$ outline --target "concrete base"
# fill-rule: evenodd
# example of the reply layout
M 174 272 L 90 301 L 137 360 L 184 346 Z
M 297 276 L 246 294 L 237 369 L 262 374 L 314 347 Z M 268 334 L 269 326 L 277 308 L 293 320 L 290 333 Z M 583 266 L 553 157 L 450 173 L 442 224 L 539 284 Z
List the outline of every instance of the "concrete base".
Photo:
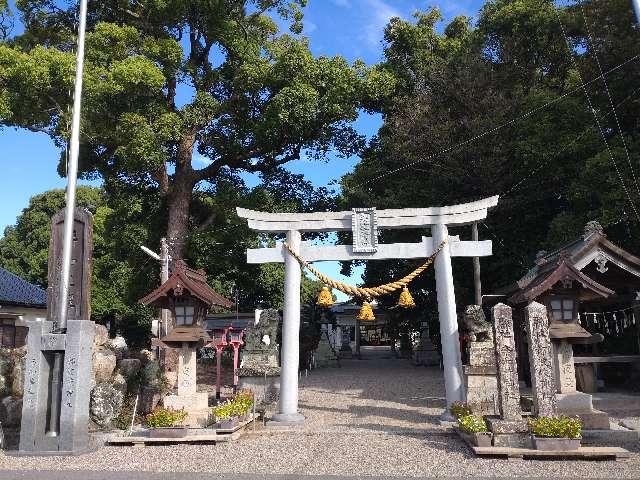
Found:
M 457 426 L 457 419 L 450 413 L 448 409 L 443 412 L 444 413 L 440 416 L 438 421 L 440 425 L 449 427 L 453 427 Z
M 490 431 L 496 434 L 505 434 L 528 433 L 527 421 L 523 419 L 517 420 L 505 420 L 494 417 L 486 417 L 485 420 Z
M 287 414 L 277 413 L 272 416 L 266 423 L 266 427 L 279 427 L 300 426 L 304 424 L 305 418 L 304 416 L 298 413 L 292 414 Z
M 640 432 L 634 430 L 622 429 L 603 429 L 599 430 L 582 430 L 582 444 L 592 444 L 621 445 L 638 442 L 640 439 Z
M 264 375 L 262 376 L 239 376 L 238 383 L 238 389 L 248 389 L 252 391 L 257 403 L 268 404 L 275 402 L 279 399 L 280 383 L 280 376 L 275 376 Z
M 532 448 L 532 444 L 530 436 L 528 433 L 506 433 L 504 434 L 494 434 L 492 444 L 496 447 L 525 448 Z
M 581 421 L 583 430 L 606 430 L 610 428 L 610 422 L 608 414 L 605 412 L 597 410 L 593 410 L 590 412 L 574 412 L 568 413 L 560 412 L 561 414 L 568 415 L 578 416 Z
M 183 409 L 189 414 L 183 425 L 195 427 L 206 427 L 208 423 L 209 419 L 208 394 L 205 392 L 199 392 L 189 395 L 169 395 L 164 398 L 164 407 L 179 410 Z

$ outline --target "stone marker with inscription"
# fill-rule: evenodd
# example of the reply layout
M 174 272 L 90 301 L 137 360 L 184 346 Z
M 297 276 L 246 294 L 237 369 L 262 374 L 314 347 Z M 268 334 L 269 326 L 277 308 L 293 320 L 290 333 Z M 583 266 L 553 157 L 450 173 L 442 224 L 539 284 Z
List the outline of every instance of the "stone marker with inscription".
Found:
M 64 210 L 53 216 L 49 256 L 49 280 L 47 321 L 29 322 L 22 416 L 19 450 L 16 454 L 24 455 L 41 454 L 79 454 L 89 448 L 88 431 L 91 368 L 93 339 L 95 332 L 95 324 L 86 319 L 90 318 L 91 261 L 92 249 L 92 217 L 90 213 L 76 208 L 74 218 L 74 224 L 71 273 L 69 289 L 67 329 L 63 332 L 57 330 L 58 311 L 57 304 L 61 265 Z M 62 378 L 53 378 L 55 357 L 62 358 Z
M 533 414 L 539 416 L 555 416 L 557 412 L 556 395 L 556 383 L 552 358 L 552 348 L 549 333 L 549 325 L 546 307 L 540 303 L 532 302 L 525 308 L 525 319 L 528 342 L 531 378 L 533 394 Z
M 518 380 L 514 331 L 511 307 L 504 304 L 498 304 L 493 309 L 495 348 L 498 383 L 498 400 L 500 414 L 499 418 L 487 418 L 487 423 L 494 436 L 494 446 L 500 446 L 519 447 L 528 446 L 527 423 L 523 420 L 520 404 L 520 392 Z

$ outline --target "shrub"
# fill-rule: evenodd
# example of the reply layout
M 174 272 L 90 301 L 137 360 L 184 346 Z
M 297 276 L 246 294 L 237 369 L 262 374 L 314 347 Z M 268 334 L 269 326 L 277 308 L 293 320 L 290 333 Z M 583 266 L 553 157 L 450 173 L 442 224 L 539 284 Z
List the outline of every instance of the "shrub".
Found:
M 183 410 L 177 410 L 169 408 L 157 408 L 153 411 L 145 416 L 145 425 L 150 428 L 169 427 L 177 426 L 183 423 L 187 417 L 187 412 Z
M 233 404 L 229 400 L 213 408 L 213 414 L 217 422 L 218 421 L 224 421 L 228 420 L 234 416 L 235 416 Z
M 574 439 L 581 438 L 581 423 L 578 417 L 573 418 L 571 417 L 562 416 L 560 417 L 540 417 L 529 419 L 528 424 L 530 432 L 536 436 L 540 437 L 561 438 L 567 438 Z
M 468 433 L 474 433 L 487 432 L 488 430 L 487 426 L 482 416 L 474 415 L 466 415 L 459 418 L 458 422 L 460 429 Z
M 234 398 L 223 403 L 213 408 L 213 415 L 217 421 L 224 421 L 233 417 L 238 417 L 250 412 L 253 406 L 254 401 L 253 394 L 250 390 L 242 390 Z
M 462 402 L 457 401 L 453 402 L 450 408 L 450 412 L 456 419 L 460 419 L 462 417 L 470 415 L 473 413 L 471 409 L 467 404 Z

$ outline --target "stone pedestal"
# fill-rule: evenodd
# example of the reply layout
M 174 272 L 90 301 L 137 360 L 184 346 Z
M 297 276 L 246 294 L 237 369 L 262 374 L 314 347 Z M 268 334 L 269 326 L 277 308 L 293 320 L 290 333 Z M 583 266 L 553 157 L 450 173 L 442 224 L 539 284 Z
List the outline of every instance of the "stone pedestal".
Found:
M 196 352 L 195 347 L 190 347 L 186 342 L 178 352 L 177 379 L 177 395 L 169 395 L 164 398 L 164 407 L 178 410 L 183 409 L 189 414 L 184 423 L 186 425 L 196 427 L 203 427 L 207 425 L 209 417 L 208 396 L 207 392 L 197 392 L 196 371 Z
M 323 330 L 321 336 L 318 346 L 317 350 L 315 352 L 315 362 L 317 367 L 335 367 L 339 366 L 338 358 L 330 342 L 328 332 L 325 330 Z
M 465 382 L 466 402 L 470 407 L 474 414 L 485 415 L 499 415 L 497 373 L 495 357 L 495 349 L 494 342 L 490 341 L 483 342 L 470 342 L 469 347 L 469 364 L 463 367 Z
M 239 375 L 238 388 L 241 389 L 250 389 L 254 394 L 256 404 L 270 404 L 279 400 L 280 380 L 279 373 L 272 375 L 263 374 L 262 376 L 254 375 Z
M 91 386 L 92 352 L 95 324 L 87 320 L 68 320 L 66 334 L 52 333 L 53 322 L 47 321 L 30 323 L 29 327 L 19 451 L 20 454 L 79 454 L 89 449 L 88 436 L 89 406 Z M 62 355 L 62 385 L 57 388 L 51 379 L 55 355 Z M 57 426 L 55 430 L 49 429 L 52 424 Z M 59 420 L 50 421 L 52 417 Z

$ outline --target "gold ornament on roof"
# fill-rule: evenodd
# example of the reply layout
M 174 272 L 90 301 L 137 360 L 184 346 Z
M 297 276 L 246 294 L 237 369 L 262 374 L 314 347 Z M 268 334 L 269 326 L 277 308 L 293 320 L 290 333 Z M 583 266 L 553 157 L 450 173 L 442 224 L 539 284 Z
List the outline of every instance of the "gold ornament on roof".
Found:
M 322 307 L 329 307 L 333 305 L 334 301 L 331 292 L 327 286 L 324 286 L 318 295 L 317 299 L 316 304 Z

